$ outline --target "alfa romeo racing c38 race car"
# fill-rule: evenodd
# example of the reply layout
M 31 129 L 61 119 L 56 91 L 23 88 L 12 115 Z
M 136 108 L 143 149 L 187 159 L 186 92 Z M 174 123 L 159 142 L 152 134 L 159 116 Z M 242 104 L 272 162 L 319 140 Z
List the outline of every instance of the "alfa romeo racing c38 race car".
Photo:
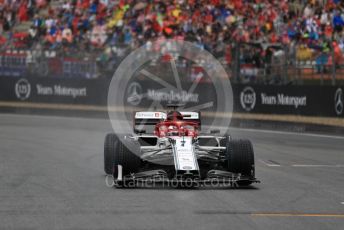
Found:
M 220 183 L 226 183 L 232 186 L 247 186 L 254 182 L 259 182 L 255 177 L 255 167 L 253 146 L 249 140 L 233 140 L 230 135 L 219 136 L 219 130 L 213 130 L 208 134 L 201 134 L 201 116 L 200 112 L 179 112 L 175 110 L 168 112 L 134 112 L 133 134 L 120 136 L 113 133 L 106 134 L 104 146 L 104 172 L 113 176 L 115 187 L 131 187 L 143 182 L 152 182 L 157 183 L 174 182 L 180 185 L 186 184 L 198 186 L 201 183 L 207 184 Z

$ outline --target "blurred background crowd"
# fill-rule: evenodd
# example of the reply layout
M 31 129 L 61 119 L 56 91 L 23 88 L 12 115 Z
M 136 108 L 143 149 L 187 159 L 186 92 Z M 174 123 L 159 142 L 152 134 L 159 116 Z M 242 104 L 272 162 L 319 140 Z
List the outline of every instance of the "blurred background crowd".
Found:
M 281 61 L 287 65 L 291 60 L 300 63 L 313 65 L 314 73 L 322 73 L 328 70 L 325 65 L 336 65 L 340 68 L 344 50 L 344 1 L 336 0 L 283 0 L 279 1 L 271 0 L 145 0 L 141 1 L 133 0 L 0 0 L 0 46 L 2 51 L 10 49 L 46 50 L 66 54 L 70 53 L 74 55 L 82 50 L 83 55 L 88 52 L 97 54 L 98 60 L 108 61 L 113 57 L 117 55 L 121 47 L 132 49 L 139 47 L 148 41 L 169 38 L 190 41 L 218 56 L 222 56 L 228 65 L 232 64 L 235 54 L 239 53 L 237 58 L 243 67 L 240 72 L 246 76 L 256 75 L 263 65 L 271 64 L 273 56 L 283 56 L 287 61 Z M 234 50 L 240 44 L 240 52 Z M 271 71 L 268 66 L 264 71 Z

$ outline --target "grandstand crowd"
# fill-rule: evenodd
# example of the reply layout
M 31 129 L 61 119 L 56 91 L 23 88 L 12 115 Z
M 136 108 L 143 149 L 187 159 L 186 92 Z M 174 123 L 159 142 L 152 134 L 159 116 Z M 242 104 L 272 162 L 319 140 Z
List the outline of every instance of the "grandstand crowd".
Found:
M 315 57 L 318 63 L 327 63 L 333 61 L 329 51 L 333 50 L 336 63 L 341 60 L 344 49 L 344 1 L 336 0 L 210 0 L 145 0 L 141 1 L 133 0 L 0 0 L 0 47 L 33 49 L 38 45 L 50 50 L 68 49 L 83 50 L 105 50 L 110 47 L 120 45 L 126 45 L 135 48 L 143 44 L 148 40 L 170 38 L 191 41 L 213 53 L 223 49 L 224 44 L 234 42 L 268 44 L 281 44 L 287 46 L 297 46 L 296 57 L 300 60 L 307 60 Z M 262 50 L 262 55 L 266 54 L 266 50 Z

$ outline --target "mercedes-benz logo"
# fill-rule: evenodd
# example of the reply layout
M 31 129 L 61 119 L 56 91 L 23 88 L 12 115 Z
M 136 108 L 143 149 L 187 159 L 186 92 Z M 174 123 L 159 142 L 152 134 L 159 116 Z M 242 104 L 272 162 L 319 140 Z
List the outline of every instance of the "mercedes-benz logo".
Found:
M 240 94 L 240 102 L 243 109 L 247 111 L 250 111 L 254 109 L 256 102 L 256 94 L 253 88 L 251 87 L 245 87 Z
M 335 99 L 334 97 L 335 105 L 335 110 L 337 115 L 341 115 L 343 112 L 343 92 L 341 88 L 338 88 L 335 93 Z
M 31 90 L 31 86 L 27 79 L 21 78 L 23 79 L 18 80 L 15 85 L 15 93 L 17 98 L 21 100 L 25 100 L 29 98 L 30 96 Z
M 127 102 L 135 106 L 139 105 L 142 99 L 142 88 L 140 84 L 136 82 L 132 82 L 129 86 L 127 92 L 128 97 L 127 98 Z

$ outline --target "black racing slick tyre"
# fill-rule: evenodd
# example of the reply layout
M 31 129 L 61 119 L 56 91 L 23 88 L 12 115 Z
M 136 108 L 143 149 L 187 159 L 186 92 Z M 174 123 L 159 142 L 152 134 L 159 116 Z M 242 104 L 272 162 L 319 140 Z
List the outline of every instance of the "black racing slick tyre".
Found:
M 226 164 L 228 171 L 235 173 L 239 173 L 244 176 L 253 179 L 255 178 L 255 169 L 254 154 L 253 147 L 251 141 L 247 140 L 230 140 L 229 137 L 225 137 L 227 138 L 226 145 Z
M 104 172 L 107 174 L 112 175 L 114 170 L 114 161 L 117 144 L 118 140 L 119 141 L 117 136 L 114 134 L 110 133 L 106 135 L 104 145 Z
M 127 175 L 131 173 L 136 173 L 141 165 L 141 161 L 138 155 L 139 152 L 135 153 L 131 152 L 125 145 L 124 142 L 133 146 L 133 149 L 139 150 L 139 146 L 132 141 L 125 139 L 119 139 L 114 133 L 110 133 L 106 135 L 104 146 L 104 170 L 106 174 L 110 174 L 116 177 L 117 175 L 117 165 L 121 165 L 123 169 L 123 175 Z

